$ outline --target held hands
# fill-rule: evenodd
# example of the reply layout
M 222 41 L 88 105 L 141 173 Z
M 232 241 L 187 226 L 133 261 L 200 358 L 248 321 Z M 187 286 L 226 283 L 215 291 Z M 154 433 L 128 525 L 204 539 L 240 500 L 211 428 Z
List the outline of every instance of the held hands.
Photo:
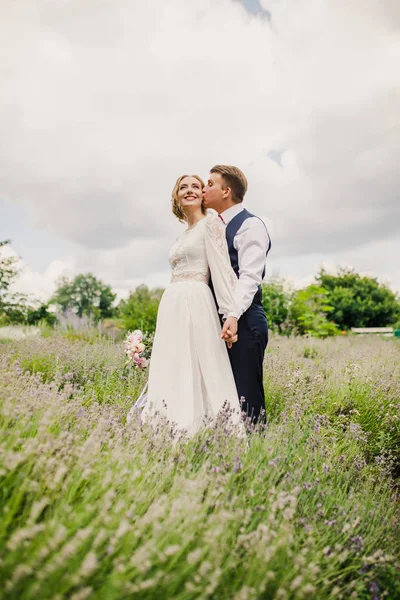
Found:
M 226 342 L 229 349 L 231 348 L 233 343 L 237 342 L 238 337 L 237 334 L 237 330 L 238 326 L 236 317 L 228 317 L 225 321 L 222 329 L 220 335 L 222 339 Z

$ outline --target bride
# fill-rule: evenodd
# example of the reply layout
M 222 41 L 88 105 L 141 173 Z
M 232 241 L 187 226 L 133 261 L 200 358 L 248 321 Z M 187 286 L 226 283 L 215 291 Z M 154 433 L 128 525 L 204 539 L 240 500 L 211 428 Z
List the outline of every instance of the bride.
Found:
M 234 290 L 238 280 L 231 267 L 223 224 L 215 214 L 206 214 L 202 199 L 203 181 L 196 175 L 179 177 L 172 192 L 172 213 L 182 222 L 186 223 L 187 227 L 170 250 L 169 259 L 172 269 L 171 282 L 163 294 L 158 311 L 156 328 L 149 370 L 148 390 L 141 418 L 143 422 L 153 422 L 159 415 L 175 423 L 178 428 L 192 435 L 203 425 L 215 419 L 222 409 L 227 410 L 233 423 L 241 423 L 241 410 L 224 337 L 236 340 L 237 324 Z M 209 286 L 211 275 L 219 313 L 226 319 L 222 332 L 215 301 Z M 131 409 L 128 420 L 136 408 L 143 405 L 143 398 Z

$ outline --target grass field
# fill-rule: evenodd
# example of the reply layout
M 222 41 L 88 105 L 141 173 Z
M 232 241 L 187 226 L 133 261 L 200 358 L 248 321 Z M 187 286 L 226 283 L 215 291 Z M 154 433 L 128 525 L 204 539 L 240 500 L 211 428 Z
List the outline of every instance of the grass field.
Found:
M 1 599 L 41 600 L 128 599 L 261 599 L 400 598 L 400 507 L 398 489 L 400 474 L 400 343 L 394 339 L 340 338 L 321 340 L 272 338 L 264 369 L 268 422 L 266 431 L 255 431 L 245 440 L 227 435 L 224 421 L 190 440 L 174 441 L 168 426 L 153 429 L 126 422 L 126 413 L 145 383 L 146 373 L 127 367 L 121 346 L 92 335 L 4 340 L 0 345 L 0 559 Z

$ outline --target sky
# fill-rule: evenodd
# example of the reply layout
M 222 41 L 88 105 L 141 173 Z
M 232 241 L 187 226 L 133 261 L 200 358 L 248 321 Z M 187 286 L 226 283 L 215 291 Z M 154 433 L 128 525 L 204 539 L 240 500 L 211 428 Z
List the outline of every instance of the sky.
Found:
M 244 206 L 264 219 L 270 231 L 273 246 L 267 261 L 267 276 L 281 276 L 296 286 L 309 284 L 322 265 L 330 271 L 344 264 L 389 284 L 395 290 L 400 290 L 400 7 L 398 0 L 261 0 L 154 0 L 147 3 L 129 0 L 1 0 L 0 11 L 0 239 L 12 239 L 11 251 L 22 258 L 23 270 L 15 289 L 48 300 L 59 277 L 91 271 L 123 297 L 141 283 L 165 286 L 169 280 L 168 250 L 182 228 L 170 211 L 170 195 L 176 178 L 183 173 L 206 175 L 214 163 L 234 164 L 244 171 L 250 183 Z

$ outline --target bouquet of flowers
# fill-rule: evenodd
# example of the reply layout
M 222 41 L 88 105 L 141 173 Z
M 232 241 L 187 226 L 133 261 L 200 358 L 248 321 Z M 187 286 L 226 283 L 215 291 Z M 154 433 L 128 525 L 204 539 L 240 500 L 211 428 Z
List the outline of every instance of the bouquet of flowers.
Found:
M 124 349 L 125 353 L 133 363 L 133 364 L 141 369 L 147 367 L 149 362 L 146 356 L 146 347 L 143 341 L 143 335 L 140 330 L 136 330 L 131 333 L 128 333 L 126 338 L 124 342 Z

